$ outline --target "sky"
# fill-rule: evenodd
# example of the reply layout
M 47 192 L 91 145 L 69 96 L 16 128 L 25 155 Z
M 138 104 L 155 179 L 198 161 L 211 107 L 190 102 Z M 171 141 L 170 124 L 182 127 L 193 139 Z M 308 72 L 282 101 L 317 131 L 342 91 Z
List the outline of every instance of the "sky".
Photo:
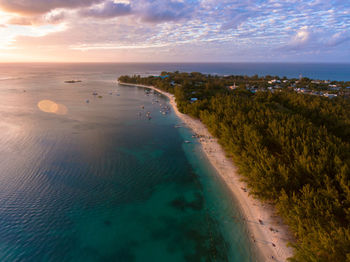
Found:
M 0 0 L 0 62 L 346 62 L 350 63 L 350 0 L 243 0 L 237 1 L 225 0 L 14 0 Z

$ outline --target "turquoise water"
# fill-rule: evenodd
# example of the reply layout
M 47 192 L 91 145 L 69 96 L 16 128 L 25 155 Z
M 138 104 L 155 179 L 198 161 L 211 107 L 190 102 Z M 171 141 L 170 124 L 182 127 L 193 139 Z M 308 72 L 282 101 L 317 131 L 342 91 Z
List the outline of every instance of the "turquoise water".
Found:
M 205 158 L 198 143 L 192 139 L 191 131 L 184 127 L 173 128 L 182 123 L 172 111 L 167 116 L 160 113 L 160 106 L 168 103 L 166 98 L 158 94 L 146 94 L 143 88 L 118 86 L 115 81 L 119 74 L 136 73 L 139 69 L 94 65 L 27 65 L 1 66 L 0 81 L 0 132 L 0 250 L 0 261 L 214 261 L 256 261 L 255 256 L 239 211 L 225 186 Z M 64 84 L 64 80 L 81 79 L 82 83 Z M 38 103 L 48 100 L 54 102 L 39 109 Z M 153 119 L 148 120 L 145 116 L 149 111 Z M 93 96 L 95 91 L 103 97 Z M 183 143 L 191 139 L 191 144 Z

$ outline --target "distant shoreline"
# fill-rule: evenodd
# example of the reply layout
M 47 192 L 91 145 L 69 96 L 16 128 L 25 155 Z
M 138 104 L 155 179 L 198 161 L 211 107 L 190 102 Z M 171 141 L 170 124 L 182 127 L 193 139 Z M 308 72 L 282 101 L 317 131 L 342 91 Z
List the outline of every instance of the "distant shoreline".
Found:
M 286 225 L 283 224 L 282 219 L 277 215 L 273 206 L 268 204 L 262 203 L 258 200 L 250 196 L 245 184 L 240 181 L 241 177 L 238 172 L 231 159 L 227 157 L 224 151 L 215 137 L 214 139 L 203 123 L 200 121 L 180 112 L 177 107 L 174 95 L 161 90 L 153 86 L 118 82 L 121 85 L 142 87 L 152 89 L 168 97 L 173 108 L 176 114 L 192 131 L 200 136 L 199 142 L 201 143 L 203 150 L 210 162 L 215 168 L 220 176 L 227 185 L 238 202 L 243 213 L 250 235 L 252 244 L 257 250 L 262 261 L 285 261 L 294 254 L 291 247 L 287 247 L 287 243 L 294 240 Z

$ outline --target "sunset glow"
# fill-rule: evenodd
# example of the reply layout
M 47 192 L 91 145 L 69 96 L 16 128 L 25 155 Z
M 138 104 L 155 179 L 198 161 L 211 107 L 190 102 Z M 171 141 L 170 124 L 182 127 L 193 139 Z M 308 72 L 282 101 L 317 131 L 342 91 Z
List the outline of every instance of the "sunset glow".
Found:
M 304 61 L 327 62 L 348 62 L 350 57 L 349 43 L 350 37 L 350 3 L 346 1 L 295 0 L 291 1 L 268 0 L 256 1 L 170 0 L 117 0 L 58 1 L 28 0 L 22 1 L 0 0 L 0 58 L 1 62 L 23 61 L 92 62 L 112 62 L 213 61 L 229 62 L 242 61 Z

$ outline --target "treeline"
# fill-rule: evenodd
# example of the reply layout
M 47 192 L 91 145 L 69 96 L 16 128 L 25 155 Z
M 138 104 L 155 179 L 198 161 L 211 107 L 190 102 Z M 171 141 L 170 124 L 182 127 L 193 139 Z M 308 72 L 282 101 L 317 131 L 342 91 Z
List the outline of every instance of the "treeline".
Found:
M 350 261 L 350 113 L 350 100 L 342 98 L 330 99 L 322 97 L 299 94 L 286 90 L 274 93 L 258 91 L 255 95 L 241 87 L 231 92 L 225 88 L 226 79 L 215 76 L 207 76 L 197 73 L 190 74 L 180 73 L 164 73 L 165 78 L 154 78 L 121 77 L 120 81 L 156 85 L 157 87 L 175 94 L 180 111 L 201 119 L 213 135 L 217 137 L 222 145 L 235 162 L 253 194 L 266 201 L 272 201 L 296 237 L 298 243 L 294 243 L 295 254 L 291 261 Z M 189 99 L 195 94 L 200 100 L 191 104 Z

